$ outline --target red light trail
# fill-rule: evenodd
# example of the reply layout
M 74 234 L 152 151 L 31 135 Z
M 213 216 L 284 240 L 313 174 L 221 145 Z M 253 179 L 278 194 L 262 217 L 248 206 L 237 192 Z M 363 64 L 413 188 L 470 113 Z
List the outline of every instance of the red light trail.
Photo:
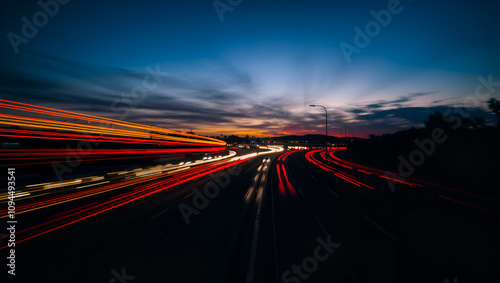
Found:
M 488 197 L 472 193 L 446 187 L 436 183 L 418 179 L 411 177 L 405 177 L 395 173 L 373 168 L 355 163 L 338 157 L 334 153 L 338 151 L 338 149 L 328 151 L 328 160 L 327 157 L 327 152 L 323 149 L 308 151 L 305 156 L 308 161 L 325 171 L 331 173 L 335 176 L 358 187 L 364 186 L 372 190 L 375 189 L 361 182 L 354 176 L 345 172 L 342 172 L 338 169 L 328 164 L 328 163 L 332 163 L 336 165 L 350 170 L 353 172 L 358 172 L 372 176 L 377 176 L 384 179 L 400 183 L 410 187 L 415 187 L 422 188 L 426 186 L 430 188 L 436 188 L 442 193 L 437 197 L 444 199 L 494 213 L 499 213 L 493 210 L 484 208 L 478 205 L 470 204 L 469 202 L 487 203 L 492 201 L 494 206 L 498 206 L 498 200 Z M 448 191 L 457 196 L 453 198 L 446 197 L 441 194 Z M 460 197 L 469 199 L 468 202 L 455 199 L 456 197 Z M 322 160 L 317 159 L 314 155 L 318 153 Z
M 8 148 L 0 149 L 0 161 L 2 165 L 11 166 L 36 165 L 62 161 L 73 155 L 77 155 L 82 162 L 139 158 L 146 158 L 224 152 L 226 143 L 217 139 L 155 127 L 57 109 L 0 99 L 0 108 L 15 113 L 9 114 L 0 113 L 0 138 L 11 144 L 19 144 L 18 148 Z M 75 123 L 60 120 L 65 118 L 75 119 Z M 61 142 L 65 143 L 65 148 L 61 150 Z M 90 123 L 99 123 L 99 125 L 94 125 Z M 118 149 L 117 146 L 126 146 Z M 83 121 L 80 125 L 77 121 Z

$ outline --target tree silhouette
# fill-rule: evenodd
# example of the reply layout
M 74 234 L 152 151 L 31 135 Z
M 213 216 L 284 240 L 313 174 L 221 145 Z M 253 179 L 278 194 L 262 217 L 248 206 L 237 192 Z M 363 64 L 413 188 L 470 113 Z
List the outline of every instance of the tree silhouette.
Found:
M 448 128 L 448 126 L 444 118 L 442 113 L 438 111 L 435 111 L 435 112 L 429 115 L 429 119 L 428 120 L 424 122 L 425 126 L 428 130 L 432 130 L 437 128 L 446 129 Z
M 461 129 L 468 129 L 474 127 L 474 123 L 472 119 L 465 117 L 459 114 L 455 114 L 454 116 L 456 119 L 461 121 Z
M 477 116 L 473 117 L 475 121 L 474 128 L 484 128 L 485 126 L 485 119 L 482 117 Z
M 491 98 L 488 102 L 488 106 L 497 117 L 498 119 L 497 126 L 500 127 L 500 101 L 496 100 L 495 98 Z

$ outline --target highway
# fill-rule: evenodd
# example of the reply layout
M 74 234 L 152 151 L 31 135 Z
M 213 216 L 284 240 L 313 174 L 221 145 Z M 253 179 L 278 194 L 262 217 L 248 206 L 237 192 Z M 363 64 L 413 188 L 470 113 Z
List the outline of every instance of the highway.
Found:
M 442 282 L 459 278 L 461 282 L 486 282 L 495 275 L 499 260 L 498 200 L 471 194 L 426 181 L 400 177 L 344 159 L 341 150 L 276 150 L 257 153 L 238 153 L 188 164 L 180 164 L 167 168 L 159 166 L 114 173 L 102 178 L 95 176 L 79 180 L 68 180 L 30 187 L 33 195 L 19 196 L 18 217 L 20 228 L 17 232 L 16 265 L 18 282 L 313 282 Z M 43 195 L 48 190 L 56 190 L 53 194 Z

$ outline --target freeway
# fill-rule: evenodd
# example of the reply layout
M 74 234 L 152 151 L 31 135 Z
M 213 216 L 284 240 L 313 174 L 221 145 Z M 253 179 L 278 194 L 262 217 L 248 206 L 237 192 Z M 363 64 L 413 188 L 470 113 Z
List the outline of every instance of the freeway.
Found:
M 19 282 L 290 282 L 443 282 L 457 278 L 462 282 L 486 281 L 494 276 L 499 262 L 498 200 L 448 188 L 439 184 L 413 178 L 406 178 L 343 159 L 341 150 L 300 150 L 276 151 L 227 156 L 199 164 L 179 164 L 174 168 L 153 167 L 128 172 L 116 172 L 109 178 L 99 179 L 99 176 L 59 186 L 55 184 L 33 186 L 34 193 L 43 188 L 58 191 L 53 195 L 36 195 L 19 203 L 19 223 L 27 229 L 18 231 L 16 262 Z M 48 205 L 28 212 L 33 200 L 45 201 Z M 79 198 L 79 191 L 93 192 L 96 187 L 103 193 Z
M 476 280 L 493 278 L 500 260 L 495 256 L 500 250 L 496 239 L 500 234 L 498 227 L 498 200 L 483 197 L 445 187 L 438 184 L 412 178 L 403 179 L 396 174 L 361 165 L 341 158 L 341 151 L 312 150 L 294 152 L 284 159 L 276 161 L 281 170 L 282 179 L 275 182 L 271 202 L 274 208 L 268 218 L 273 219 L 269 226 L 274 226 L 274 239 L 268 238 L 265 259 L 274 258 L 274 262 L 268 261 L 263 271 L 268 279 L 272 273 L 277 279 L 262 282 L 355 282 L 442 282 L 447 279 L 460 278 L 460 282 L 477 282 Z M 332 253 L 314 254 L 321 240 L 330 244 Z

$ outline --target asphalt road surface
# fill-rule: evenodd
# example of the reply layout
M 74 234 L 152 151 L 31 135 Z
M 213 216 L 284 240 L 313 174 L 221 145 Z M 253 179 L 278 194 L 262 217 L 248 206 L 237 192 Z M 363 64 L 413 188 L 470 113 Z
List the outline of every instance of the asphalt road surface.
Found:
M 382 171 L 343 160 L 340 152 L 317 150 L 297 150 L 254 155 L 241 160 L 221 160 L 167 174 L 154 172 L 138 176 L 143 180 L 138 184 L 127 178 L 94 180 L 114 184 L 130 182 L 116 189 L 19 214 L 17 218 L 23 229 L 18 231 L 18 242 L 16 246 L 16 277 L 2 273 L 3 282 L 277 282 L 495 282 L 500 261 L 498 200 L 475 195 L 421 180 L 388 175 Z M 61 190 L 51 200 L 78 192 Z M 85 191 L 110 185 L 106 183 L 79 189 Z M 40 204 L 44 198 L 41 194 L 31 200 Z M 8 249 L 3 248 L 2 258 L 6 258 Z

